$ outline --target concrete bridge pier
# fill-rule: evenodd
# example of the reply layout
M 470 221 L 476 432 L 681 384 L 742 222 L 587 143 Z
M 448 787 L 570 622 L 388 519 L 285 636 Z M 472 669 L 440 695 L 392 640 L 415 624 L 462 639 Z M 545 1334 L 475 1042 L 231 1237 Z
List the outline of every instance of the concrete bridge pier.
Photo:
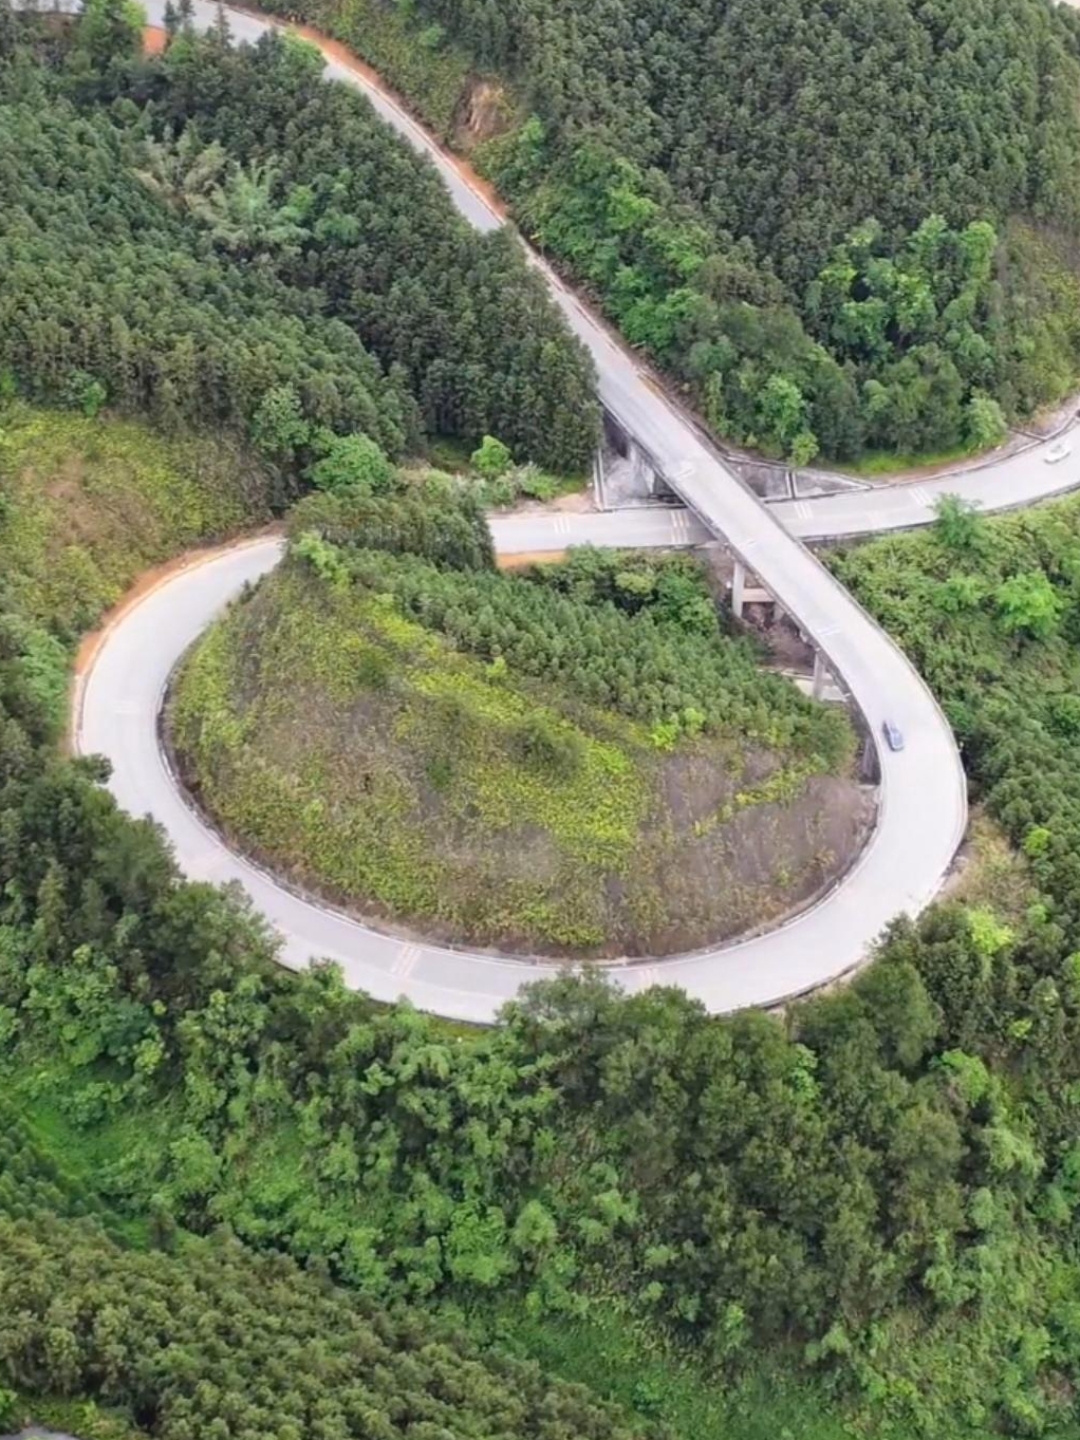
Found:
M 816 700 L 821 700 L 827 687 L 833 680 L 831 672 L 820 650 L 815 650 L 812 686 L 812 697 Z
M 745 597 L 746 571 L 743 562 L 736 557 L 734 567 L 731 585 L 731 609 L 733 615 L 737 620 L 742 618 Z
M 654 496 L 665 488 L 662 478 L 650 459 L 631 437 L 628 442 L 628 459 L 634 484 L 636 488 Z
M 741 619 L 748 604 L 770 607 L 773 623 L 783 618 L 785 613 L 782 606 L 775 598 L 746 567 L 742 561 L 735 557 L 730 590 L 730 605 L 734 618 Z
M 601 446 L 601 487 L 608 505 L 672 498 L 674 494 L 659 466 L 652 457 L 610 412 L 605 410 L 603 414 L 603 430 Z

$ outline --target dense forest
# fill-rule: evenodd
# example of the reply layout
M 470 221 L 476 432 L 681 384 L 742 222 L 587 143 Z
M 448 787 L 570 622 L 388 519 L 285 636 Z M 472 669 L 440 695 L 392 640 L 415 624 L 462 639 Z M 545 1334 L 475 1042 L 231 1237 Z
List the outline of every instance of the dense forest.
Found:
M 473 444 L 491 431 L 516 452 L 558 472 L 587 467 L 598 425 L 590 366 L 509 235 L 478 236 L 460 220 L 435 175 L 351 91 L 325 85 L 311 47 L 274 37 L 254 48 L 232 49 L 222 36 L 180 35 L 159 60 L 111 59 L 95 70 L 94 28 L 48 69 L 5 46 L 0 24 L 0 124 L 9 140 L 0 165 L 0 363 L 29 395 L 151 414 L 164 427 L 217 423 L 253 437 L 270 460 L 295 470 L 320 457 L 334 433 L 362 432 L 393 456 L 422 447 L 425 435 L 449 435 Z
M 448 137 L 466 144 L 494 130 L 476 155 L 510 200 L 525 231 L 595 295 L 629 339 L 675 375 L 718 434 L 803 463 L 817 455 L 851 461 L 867 450 L 943 452 L 984 447 L 1000 439 L 1006 423 L 1065 395 L 1080 370 L 1075 244 L 1080 230 L 1079 29 L 1069 9 L 1039 0 L 973 0 L 928 6 L 917 0 L 703 4 L 698 0 L 514 0 L 425 0 L 394 8 L 373 0 L 283 0 L 268 7 L 307 17 L 356 46 Z
M 772 1015 L 712 1019 L 673 988 L 625 998 L 589 974 L 528 989 L 491 1030 L 470 1033 L 346 990 L 332 966 L 293 976 L 276 966 L 273 938 L 237 895 L 181 880 L 157 829 L 116 811 L 99 762 L 61 754 L 64 667 L 74 638 L 140 564 L 164 558 L 174 516 L 182 544 L 258 519 L 306 474 L 362 476 L 378 500 L 396 437 L 357 429 L 369 400 L 386 426 L 423 427 L 431 393 L 359 313 L 336 314 L 328 265 L 311 296 L 300 256 L 230 259 L 229 237 L 137 177 L 176 120 L 170 66 L 217 75 L 224 114 L 231 77 L 311 61 L 280 43 L 245 58 L 179 37 L 163 61 L 101 61 L 102 23 L 118 12 L 94 7 L 48 73 L 9 51 L 15 20 L 1 11 L 3 120 L 35 150 L 52 191 L 9 145 L 0 157 L 3 241 L 40 258 L 36 214 L 72 265 L 40 286 L 41 327 L 27 274 L 1 294 L 4 355 L 0 522 L 0 1088 L 0 1414 L 5 1420 L 58 1395 L 112 1404 L 149 1435 L 236 1437 L 306 1434 L 616 1436 L 646 1432 L 654 1418 L 693 1440 L 742 1440 L 763 1426 L 683 1422 L 687 1375 L 715 1398 L 758 1377 L 765 1417 L 780 1376 L 806 1386 L 792 1436 L 973 1437 L 1075 1433 L 1080 1364 L 1080 1024 L 1076 641 L 1080 632 L 1080 510 L 1074 502 L 994 522 L 950 503 L 929 535 L 885 541 L 835 557 L 834 565 L 924 667 L 959 731 L 975 789 L 1016 846 L 1003 884 L 974 906 L 949 901 L 884 936 L 875 961 L 850 986 Z M 184 428 L 198 409 L 181 388 L 172 408 L 152 381 L 169 346 L 168 316 L 57 232 L 66 226 L 120 258 L 162 236 L 161 284 L 222 356 L 222 385 L 204 416 L 233 433 L 216 463 Z M 697 623 L 685 587 L 579 563 L 545 581 L 553 605 L 577 593 L 653 625 Z M 413 547 L 440 536 L 442 575 L 486 574 L 487 550 L 468 524 L 452 530 L 405 506 L 385 518 L 383 562 L 408 575 Z M 605 1387 L 609 1352 L 591 1341 L 608 1325 L 626 1346 L 628 1420 L 503 1355 L 571 1336 L 560 1366 Z M 128 200 L 56 218 L 86 166 Z M 127 317 L 131 381 L 111 370 L 100 336 L 116 313 Z M 273 338 L 258 371 L 229 315 Z M 164 440 L 107 414 L 109 403 L 180 432 Z M 9 397 L 15 387 L 74 407 L 58 419 Z M 75 1192 L 32 1155 L 38 1146 L 72 1170 Z M 324 494 L 319 545 L 343 548 Z M 147 537 L 118 523 L 132 496 Z M 244 464 L 242 436 L 261 446 L 262 466 Z M 324 389 L 303 366 L 317 352 Z
M 581 1388 L 547 1380 L 532 1366 L 509 1358 L 481 1358 L 467 1340 L 436 1329 L 415 1311 L 390 1312 L 366 1303 L 280 1256 L 254 1254 L 223 1232 L 204 1242 L 178 1245 L 175 1231 L 157 1231 L 151 1254 L 109 1236 L 113 1218 L 100 1206 L 86 1219 L 87 1202 L 39 1152 L 15 1115 L 6 1111 L 0 1139 L 0 1376 L 26 1392 L 81 1394 L 130 1415 L 141 1431 L 168 1440 L 351 1440 L 390 1440 L 394 1437 L 511 1436 L 518 1440 L 632 1440 L 641 1433 Z M 0 1426 L 18 1414 L 18 1393 L 0 1388 Z

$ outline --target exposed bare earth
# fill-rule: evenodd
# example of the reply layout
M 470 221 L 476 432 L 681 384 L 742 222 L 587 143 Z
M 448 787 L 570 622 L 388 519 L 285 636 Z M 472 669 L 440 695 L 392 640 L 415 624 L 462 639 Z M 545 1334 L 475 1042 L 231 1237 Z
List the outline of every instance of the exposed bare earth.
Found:
M 512 118 L 504 89 L 490 79 L 474 78 L 459 107 L 454 130 L 454 143 L 466 154 L 477 145 L 505 131 Z

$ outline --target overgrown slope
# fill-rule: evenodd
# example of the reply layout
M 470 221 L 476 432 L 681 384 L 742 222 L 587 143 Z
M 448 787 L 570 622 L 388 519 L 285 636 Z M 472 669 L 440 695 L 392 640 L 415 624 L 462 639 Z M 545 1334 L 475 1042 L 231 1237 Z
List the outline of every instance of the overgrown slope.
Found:
M 440 938 L 553 954 L 659 954 L 698 947 L 756 924 L 811 894 L 852 856 L 869 818 L 870 802 L 844 773 L 852 744 L 843 720 L 802 699 L 788 682 L 760 674 L 751 649 L 721 637 L 706 594 L 690 567 L 676 567 L 695 626 L 558 595 L 553 585 L 366 550 L 400 501 L 367 503 L 370 521 L 355 524 L 352 548 L 335 548 L 302 529 L 305 519 L 333 523 L 325 500 L 303 508 L 293 559 L 205 636 L 184 666 L 170 711 L 172 739 L 191 784 L 230 836 L 300 881 L 358 909 L 417 924 Z M 609 576 L 621 578 L 618 559 L 607 561 Z M 632 569 L 625 599 L 635 605 Z M 337 507 L 336 533 L 350 507 Z
M 0 654 L 25 666 L 28 689 L 57 726 L 62 725 L 72 645 L 150 567 L 193 545 L 216 541 L 269 520 L 279 482 L 252 452 L 224 434 L 166 438 L 143 422 L 32 407 L 21 400 L 0 401 Z
M 144 424 L 103 414 L 92 418 L 70 411 L 46 410 L 13 400 L 0 407 L 0 573 L 9 603 L 27 618 L 71 639 L 92 626 L 106 608 L 117 602 L 143 571 L 193 545 L 220 540 L 269 520 L 278 487 L 254 454 L 224 435 L 197 435 L 169 439 Z
M 1015 845 L 1025 852 L 1042 893 L 1042 904 L 1031 912 L 1037 940 L 1053 954 L 1057 946 L 1080 947 L 1080 766 L 1076 763 L 1080 730 L 1080 504 L 1074 499 L 991 521 L 950 498 L 932 532 L 877 541 L 834 556 L 834 570 L 888 626 L 941 697 L 963 747 L 967 767 Z

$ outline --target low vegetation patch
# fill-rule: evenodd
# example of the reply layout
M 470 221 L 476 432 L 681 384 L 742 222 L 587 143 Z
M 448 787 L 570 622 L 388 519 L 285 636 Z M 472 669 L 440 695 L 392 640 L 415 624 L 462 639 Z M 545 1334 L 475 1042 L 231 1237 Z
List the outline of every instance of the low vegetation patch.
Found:
M 0 662 L 17 661 L 24 669 L 28 691 L 57 730 L 62 726 L 71 654 L 75 641 L 117 601 L 144 570 L 195 544 L 219 540 L 268 519 L 276 485 L 269 472 L 237 442 L 221 435 L 166 438 L 143 422 L 36 407 L 11 399 L 0 404 Z
M 750 648 L 723 637 L 702 586 L 680 565 L 681 583 L 704 610 L 706 629 L 695 631 L 643 604 L 644 569 L 621 574 L 632 611 L 566 594 L 558 579 L 509 578 L 483 568 L 437 567 L 422 557 L 337 545 L 304 530 L 287 564 L 203 638 L 178 680 L 170 713 L 172 738 L 190 782 L 228 834 L 299 881 L 348 903 L 452 940 L 556 954 L 651 954 L 693 948 L 762 921 L 813 892 L 852 854 L 867 814 L 863 795 L 847 774 L 851 736 L 841 716 L 822 713 L 780 680 L 760 674 Z M 321 496 L 300 510 L 340 537 L 342 516 L 379 503 Z M 364 538 L 392 538 L 385 523 L 365 526 Z M 445 558 L 446 527 L 430 537 Z M 388 511 L 409 514 L 408 496 Z
M 218 540 L 270 518 L 272 479 L 250 454 L 224 436 L 190 436 L 171 440 L 138 421 L 37 408 L 16 400 L 0 407 L 0 575 L 14 606 L 28 618 L 73 636 L 92 625 L 146 569 L 195 544 Z

